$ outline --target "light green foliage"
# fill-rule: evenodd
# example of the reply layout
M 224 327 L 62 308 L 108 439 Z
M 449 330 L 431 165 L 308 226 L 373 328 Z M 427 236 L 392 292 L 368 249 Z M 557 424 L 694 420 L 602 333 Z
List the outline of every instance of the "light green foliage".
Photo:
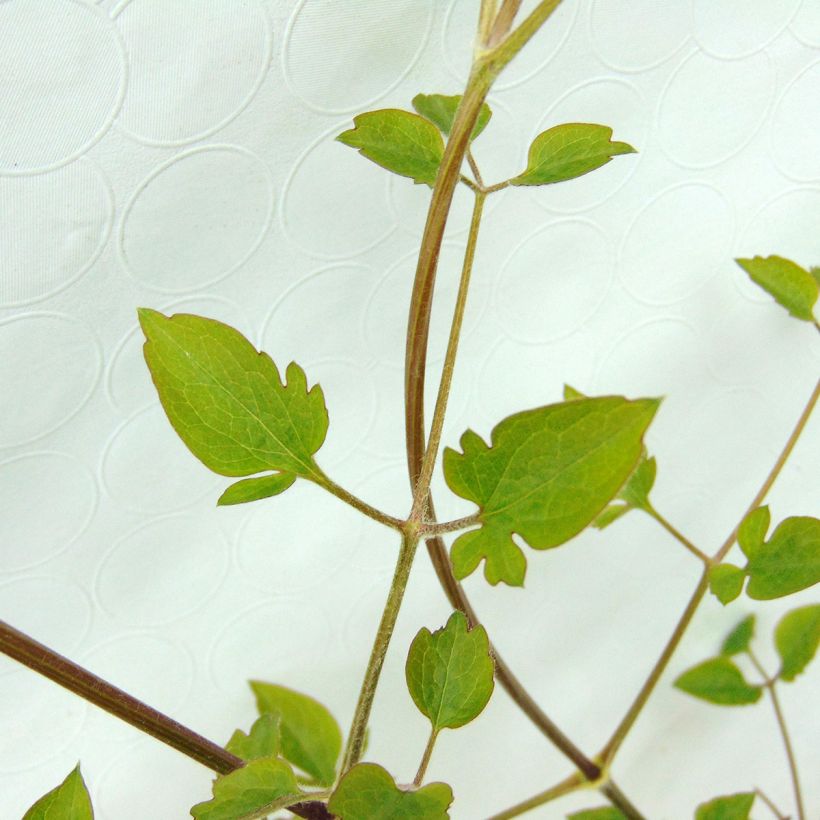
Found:
M 93 820 L 94 815 L 89 794 L 86 787 L 78 764 L 60 785 L 40 798 L 27 811 L 21 820 Z
M 184 314 L 167 317 L 155 311 L 142 308 L 138 313 L 147 341 L 144 347 L 145 357 L 165 411 L 175 430 L 196 457 L 212 470 L 225 476 L 245 476 L 264 471 L 276 470 L 315 479 L 321 475 L 313 458 L 325 439 L 328 419 L 322 392 L 318 384 L 308 391 L 304 372 L 294 362 L 288 366 L 284 385 L 274 362 L 264 353 L 260 353 L 236 330 L 215 320 Z
M 657 469 L 655 457 L 648 457 L 644 451 L 638 465 L 618 495 L 624 501 L 633 508 L 644 508 L 649 506 L 649 496 L 655 481 Z
M 626 816 L 621 811 L 614 807 L 607 806 L 598 808 L 579 811 L 567 816 L 569 820 L 626 820 Z
M 406 678 L 409 691 L 417 707 L 430 720 L 434 731 L 444 728 L 457 728 L 473 720 L 484 708 L 492 694 L 494 682 L 494 665 L 489 652 L 489 643 L 485 629 L 480 625 L 469 631 L 466 617 L 460 612 L 454 612 L 444 627 L 432 633 L 426 628 L 421 629 L 411 644 L 406 664 Z
M 775 644 L 781 659 L 781 666 L 778 677 L 785 681 L 793 681 L 797 675 L 801 673 L 814 657 L 820 643 L 820 605 L 810 605 L 793 610 L 782 617 L 775 630 Z
M 456 111 L 461 100 L 461 95 L 453 95 L 449 96 L 438 94 L 417 94 L 412 101 L 412 105 L 417 112 L 437 126 L 445 135 L 449 135 L 455 118 Z M 492 115 L 491 108 L 484 102 L 481 107 L 474 127 L 470 136 L 471 141 L 477 138 L 489 122 Z
M 575 388 L 568 384 L 564 384 L 563 389 L 563 397 L 564 401 L 570 401 L 576 399 L 586 398 L 587 396 Z
M 358 149 L 363 156 L 392 172 L 413 179 L 417 184 L 424 183 L 433 186 L 444 151 L 444 141 L 438 129 L 427 119 L 414 113 L 397 109 L 384 109 L 357 115 L 354 119 L 354 128 L 341 133 L 336 139 L 344 144 Z
M 741 653 L 746 652 L 754 635 L 755 621 L 755 614 L 750 614 L 738 623 L 736 627 L 731 631 L 724 641 L 721 648 L 721 655 L 728 657 Z
M 820 287 L 820 267 L 810 267 L 809 272 L 815 280 Z
M 748 820 L 755 797 L 754 791 L 715 798 L 698 806 L 695 815 L 695 820 Z
M 814 321 L 813 308 L 817 300 L 820 287 L 816 278 L 811 273 L 792 261 L 779 256 L 774 255 L 765 258 L 759 256 L 749 259 L 736 259 L 738 264 L 754 282 L 766 291 L 794 317 L 810 322 Z
M 743 705 L 758 702 L 762 692 L 762 687 L 749 684 L 738 667 L 728 657 L 718 657 L 703 662 L 688 670 L 678 677 L 674 684 L 678 688 L 696 697 L 718 705 Z
M 475 433 L 468 430 L 461 438 L 462 453 L 446 448 L 444 455 L 444 476 L 453 492 L 479 505 L 481 528 L 462 534 L 453 545 L 451 555 L 455 574 L 460 580 L 473 572 L 482 560 L 486 561 L 485 576 L 492 585 L 502 581 L 511 585 L 523 585 L 527 559 L 511 537 L 518 532 L 535 550 L 561 545 L 589 525 L 624 484 L 637 465 L 642 451 L 642 438 L 660 403 L 654 399 L 629 401 L 619 396 L 573 400 L 520 413 L 506 418 L 493 429 L 490 447 Z
M 708 578 L 710 590 L 718 599 L 721 603 L 725 605 L 736 599 L 741 593 L 746 576 L 744 570 L 730 563 L 723 563 L 709 567 Z
M 342 779 L 328 803 L 328 809 L 341 820 L 447 820 L 449 814 L 447 810 L 453 799 L 452 789 L 444 783 L 432 783 L 415 790 L 403 790 L 398 788 L 390 774 L 383 767 L 370 763 L 355 765 Z
M 266 757 L 276 757 L 279 753 L 279 718 L 271 714 L 263 714 L 255 721 L 248 735 L 237 728 L 224 748 L 228 751 L 246 761 Z
M 634 509 L 629 505 L 621 502 L 611 504 L 604 509 L 595 519 L 591 524 L 596 528 L 602 530 L 606 528 L 619 519 L 624 515 Z
M 267 475 L 241 480 L 229 486 L 218 499 L 217 504 L 223 506 L 239 504 L 271 497 L 279 494 L 289 488 L 297 478 L 294 474 L 284 473 L 274 473 Z
M 530 145 L 527 168 L 523 173 L 510 180 L 511 185 L 541 185 L 565 181 L 581 176 L 606 164 L 616 155 L 635 153 L 635 149 L 626 143 L 611 141 L 612 129 L 607 126 L 583 123 L 570 123 L 553 127 L 538 135 Z
M 738 529 L 737 541 L 747 558 L 761 547 L 764 542 L 771 522 L 771 515 L 768 506 L 763 506 L 755 509 L 745 516 Z
M 341 748 L 341 732 L 335 718 L 322 704 L 310 697 L 282 686 L 252 680 L 250 684 L 256 696 L 259 714 L 270 714 L 279 720 L 280 736 L 280 755 L 314 778 L 317 783 L 324 786 L 331 786 L 335 779 L 336 765 Z
M 299 798 L 303 796 L 298 786 L 295 775 L 289 765 L 281 760 L 270 757 L 250 761 L 243 767 L 215 780 L 212 788 L 213 796 L 211 800 L 194 805 L 191 809 L 191 815 L 198 820 L 237 820 L 275 802 L 293 802 L 292 798 Z

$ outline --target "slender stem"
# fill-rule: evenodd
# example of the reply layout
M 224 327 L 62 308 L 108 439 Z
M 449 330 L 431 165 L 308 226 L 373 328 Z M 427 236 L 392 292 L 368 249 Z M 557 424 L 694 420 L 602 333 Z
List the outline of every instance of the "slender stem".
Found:
M 485 48 L 497 13 L 497 0 L 481 0 L 478 30 L 478 43 Z
M 656 521 L 688 550 L 706 565 L 710 565 L 712 562 L 711 558 L 703 552 L 681 533 L 649 503 L 646 507 L 640 507 Z
M 422 782 L 431 758 L 432 752 L 437 738 L 438 732 L 436 729 L 432 729 L 421 760 L 418 770 L 413 782 L 416 787 L 420 786 Z
M 755 792 L 760 799 L 764 802 L 776 817 L 779 820 L 790 820 L 787 816 L 780 812 L 776 805 L 760 788 L 756 788 Z
M 521 815 L 529 811 L 575 791 L 587 784 L 580 772 L 576 772 L 559 783 L 503 811 L 491 816 L 488 820 L 507 820 Z
M 466 153 L 467 160 L 470 168 L 475 178 L 477 185 L 486 192 L 484 181 L 477 163 L 472 152 L 471 147 L 468 147 Z
M 377 685 L 386 654 L 394 629 L 408 580 L 419 539 L 417 535 L 404 533 L 402 537 L 402 543 L 390 589 L 366 670 L 355 711 L 344 755 L 341 773 L 343 775 L 360 760 L 363 749 L 365 734 Z
M 522 0 L 503 0 L 502 6 L 498 12 L 487 42 L 490 47 L 498 45 L 509 32 L 522 3 Z
M 447 522 L 436 522 L 432 521 L 423 523 L 420 528 L 420 537 L 426 537 L 436 536 L 456 531 L 474 526 L 480 523 L 479 515 L 477 513 Z
M 405 524 L 403 520 L 389 515 L 375 508 L 337 484 L 331 479 L 322 473 L 314 482 L 344 502 L 376 521 L 396 530 L 402 530 Z
M 483 189 L 485 193 L 490 194 L 502 190 L 510 185 L 509 179 L 501 182 L 488 186 Z
M 285 796 L 277 799 L 246 814 L 239 816 L 235 820 L 262 820 L 280 809 L 288 809 L 291 813 L 295 813 L 299 816 L 311 818 L 332 818 L 324 802 L 332 795 L 332 790 L 328 789 L 322 791 L 305 794 Z

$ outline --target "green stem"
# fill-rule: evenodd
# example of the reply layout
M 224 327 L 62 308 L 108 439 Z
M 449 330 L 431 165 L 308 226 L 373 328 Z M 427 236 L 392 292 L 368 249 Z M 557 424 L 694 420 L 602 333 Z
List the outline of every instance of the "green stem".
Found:
M 426 538 L 454 532 L 463 529 L 478 525 L 481 521 L 478 513 L 446 522 L 426 522 L 421 525 L 419 533 L 421 537 Z
M 337 484 L 323 473 L 319 473 L 314 481 L 318 485 L 347 504 L 374 520 L 396 530 L 402 530 L 405 524 L 403 520 L 389 515 L 375 508 Z
M 640 508 L 648 514 L 688 550 L 706 565 L 711 565 L 712 561 L 710 557 L 703 552 L 681 533 L 648 502 L 646 506 Z
M 416 787 L 420 786 L 422 782 L 431 758 L 432 752 L 439 732 L 433 728 L 424 751 L 418 770 L 413 782 Z
M 503 811 L 491 816 L 488 820 L 509 820 L 575 791 L 585 786 L 587 782 L 579 772 L 576 772 L 557 784 Z

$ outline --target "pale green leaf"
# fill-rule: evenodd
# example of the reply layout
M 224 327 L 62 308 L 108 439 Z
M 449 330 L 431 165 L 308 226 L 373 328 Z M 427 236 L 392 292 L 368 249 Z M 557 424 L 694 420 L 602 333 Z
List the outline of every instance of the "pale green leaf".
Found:
M 90 797 L 81 774 L 79 763 L 58 786 L 35 802 L 26 812 L 22 820 L 93 820 L 94 815 Z
M 781 659 L 781 666 L 778 676 L 785 681 L 792 681 L 802 672 L 815 656 L 820 642 L 820 605 L 809 605 L 791 611 L 782 617 L 775 630 L 775 644 Z
M 276 757 L 279 753 L 279 718 L 270 714 L 263 714 L 253 724 L 248 734 L 237 728 L 224 748 L 228 751 L 246 761 L 266 757 Z
M 417 112 L 437 126 L 445 135 L 449 135 L 455 118 L 456 111 L 461 100 L 461 95 L 419 94 L 412 99 L 412 105 Z M 483 103 L 481 107 L 470 138 L 472 142 L 484 129 L 490 120 L 492 113 L 487 103 Z
M 240 504 L 272 497 L 279 494 L 289 488 L 296 481 L 296 476 L 291 473 L 273 473 L 273 474 L 241 480 L 229 486 L 218 499 L 217 504 L 221 506 Z
M 297 800 L 304 796 L 299 788 L 293 771 L 284 761 L 270 757 L 251 760 L 245 766 L 215 780 L 212 787 L 213 796 L 211 800 L 194 805 L 190 813 L 197 820 L 235 820 L 283 798 L 293 798 Z
M 728 657 L 718 657 L 706 661 L 688 670 L 678 677 L 674 684 L 678 688 L 689 694 L 717 705 L 742 705 L 754 703 L 760 698 L 763 687 L 749 684 L 738 667 Z
M 449 814 L 447 810 L 453 799 L 452 789 L 444 783 L 430 783 L 420 788 L 403 790 L 397 787 L 391 775 L 381 766 L 370 763 L 363 763 L 355 766 L 343 777 L 328 803 L 328 809 L 341 820 L 448 820 Z
M 363 156 L 394 173 L 411 178 L 417 183 L 424 183 L 433 186 L 444 151 L 444 142 L 438 129 L 428 119 L 413 113 L 397 109 L 385 109 L 361 114 L 354 118 L 354 128 L 343 132 L 336 139 L 344 144 L 358 149 Z
M 322 786 L 331 786 L 335 779 L 336 765 L 341 748 L 341 732 L 335 718 L 322 704 L 310 697 L 282 686 L 252 680 L 250 684 L 255 694 L 260 714 L 271 714 L 280 720 L 280 755 L 314 778 Z
M 288 366 L 284 385 L 275 365 L 267 354 L 258 352 L 237 330 L 215 320 L 184 314 L 169 317 L 145 308 L 139 310 L 140 321 L 147 340 L 144 353 L 161 401 L 172 425 L 193 454 L 212 470 L 225 476 L 245 476 L 269 470 L 279 470 L 316 479 L 320 474 L 313 458 L 325 439 L 328 421 L 323 395 L 318 385 L 308 390 L 304 372 L 294 362 Z
M 595 519 L 591 524 L 596 528 L 602 530 L 609 526 L 620 518 L 625 514 L 633 509 L 630 505 L 623 503 L 614 503 L 605 508 Z
M 586 398 L 587 396 L 575 388 L 568 384 L 564 384 L 563 389 L 563 397 L 564 401 L 570 401 L 575 399 L 579 399 Z
M 432 633 L 426 628 L 421 629 L 411 644 L 406 663 L 406 678 L 409 691 L 417 707 L 430 720 L 434 731 L 444 728 L 457 728 L 473 720 L 484 708 L 492 694 L 494 682 L 494 664 L 489 653 L 489 643 L 485 629 L 480 625 L 470 630 L 465 616 L 460 612 L 454 612 L 444 627 Z
M 750 614 L 738 623 L 736 627 L 731 631 L 724 641 L 721 648 L 721 655 L 726 656 L 731 656 L 741 653 L 746 652 L 754 635 L 755 621 L 755 614 Z
M 793 316 L 806 321 L 813 322 L 813 308 L 817 300 L 820 286 L 812 274 L 792 261 L 775 255 L 764 258 L 759 256 L 749 259 L 736 259 L 738 264 L 754 282 L 766 291 Z
M 631 507 L 641 509 L 649 506 L 649 494 L 655 482 L 657 467 L 655 457 L 648 457 L 644 451 L 636 468 L 618 495 L 624 501 Z
M 584 810 L 568 815 L 568 820 L 626 820 L 626 816 L 617 808 L 608 806 L 597 808 Z
M 607 163 L 616 155 L 635 153 L 635 148 L 623 142 L 611 141 L 612 129 L 602 125 L 582 123 L 570 123 L 553 127 L 538 135 L 530 146 L 527 167 L 523 173 L 510 180 L 511 185 L 541 185 L 559 182 L 575 178 L 597 169 Z
M 483 559 L 488 582 L 522 585 L 526 567 L 524 555 L 511 536 L 516 532 L 536 550 L 560 546 L 589 525 L 615 496 L 638 464 L 642 449 L 642 437 L 658 408 L 658 399 L 630 401 L 618 396 L 574 400 L 531 410 L 508 417 L 493 428 L 490 447 L 475 433 L 468 430 L 461 438 L 462 453 L 448 448 L 444 454 L 444 473 L 449 487 L 460 496 L 478 504 L 481 528 L 462 534 L 454 543 L 451 554 L 455 575 L 461 579 L 472 573 Z
M 725 605 L 736 599 L 741 594 L 746 575 L 742 569 L 730 563 L 723 563 L 709 567 L 708 578 L 710 590 L 718 599 L 721 603 Z
M 768 506 L 763 506 L 755 509 L 745 516 L 739 527 L 737 538 L 739 545 L 747 557 L 751 557 L 763 544 L 770 525 L 771 515 Z
M 810 267 L 809 272 L 818 284 L 820 287 L 820 267 Z
M 775 530 L 770 539 L 751 554 L 745 570 L 749 577 L 746 594 L 753 599 L 767 600 L 784 596 L 810 587 L 820 581 L 820 520 L 810 517 L 788 517 Z
M 719 797 L 699 805 L 696 811 L 695 820 L 748 820 L 755 797 L 754 791 L 747 793 L 740 793 L 728 796 Z

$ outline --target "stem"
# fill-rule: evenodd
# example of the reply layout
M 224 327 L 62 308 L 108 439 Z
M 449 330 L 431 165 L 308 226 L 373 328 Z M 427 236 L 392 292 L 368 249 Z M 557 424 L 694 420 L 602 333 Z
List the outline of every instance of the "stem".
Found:
M 681 533 L 648 502 L 647 506 L 641 508 L 655 520 L 688 550 L 706 565 L 710 565 L 713 561 Z
M 776 817 L 779 820 L 790 820 L 787 816 L 781 813 L 774 802 L 760 789 L 756 787 L 755 792 L 760 799 L 764 802 Z
M 323 473 L 320 473 L 319 477 L 315 479 L 315 483 L 349 505 L 372 519 L 393 529 L 402 530 L 405 522 L 398 518 L 389 515 L 378 510 L 337 484 Z
M 522 3 L 522 0 L 503 0 L 502 5 L 496 17 L 495 22 L 489 36 L 487 45 L 491 47 L 498 45 L 509 32 Z
M 430 761 L 433 749 L 437 738 L 438 732 L 435 728 L 433 728 L 424 751 L 418 770 L 413 782 L 416 787 L 420 786 L 425 774 Z
M 456 531 L 474 526 L 480 523 L 480 518 L 477 513 L 447 522 L 426 522 L 420 526 L 420 536 L 425 537 L 436 536 Z
M 341 772 L 342 776 L 361 759 L 365 734 L 374 697 L 379 678 L 391 637 L 393 633 L 419 539 L 417 535 L 404 533 L 402 537 L 402 544 L 388 596 L 368 663 L 359 696 L 345 750 Z
M 488 820 L 507 820 L 518 816 L 579 789 L 585 785 L 586 781 L 580 773 L 576 772 L 564 780 L 548 789 L 499 813 L 491 816 Z

